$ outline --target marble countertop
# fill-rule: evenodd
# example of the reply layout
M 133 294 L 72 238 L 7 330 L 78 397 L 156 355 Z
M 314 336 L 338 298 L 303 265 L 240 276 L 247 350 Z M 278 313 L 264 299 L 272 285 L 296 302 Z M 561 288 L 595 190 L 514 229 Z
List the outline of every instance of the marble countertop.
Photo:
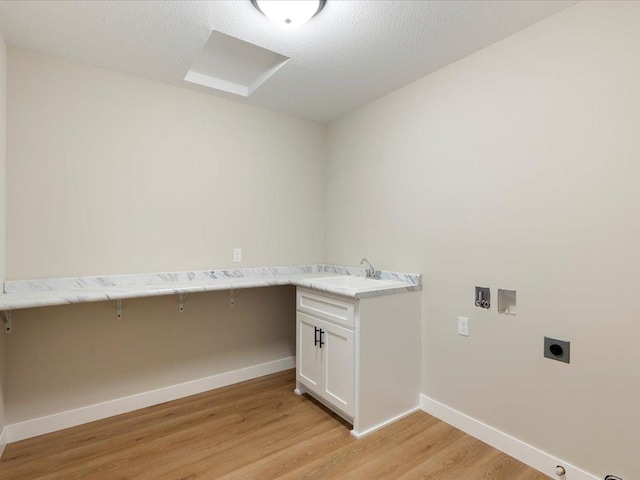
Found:
M 0 295 L 0 310 L 4 311 L 17 309 L 156 296 L 286 285 L 295 285 L 356 299 L 414 291 L 422 289 L 421 275 L 396 272 L 383 271 L 380 278 L 394 281 L 393 285 L 363 289 L 354 289 L 324 284 L 316 280 L 321 277 L 336 276 L 355 276 L 364 277 L 365 273 L 364 269 L 331 265 L 305 265 L 301 266 L 252 268 L 145 274 L 136 274 L 9 281 L 4 281 L 4 293 Z

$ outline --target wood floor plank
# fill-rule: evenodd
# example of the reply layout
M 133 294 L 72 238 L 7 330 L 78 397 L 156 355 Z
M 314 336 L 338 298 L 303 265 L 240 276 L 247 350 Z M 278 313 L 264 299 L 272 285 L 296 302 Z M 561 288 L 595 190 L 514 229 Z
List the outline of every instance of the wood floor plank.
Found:
M 543 480 L 547 477 L 476 439 L 422 412 L 418 412 L 358 441 L 350 435 L 350 425 L 311 398 L 294 394 L 295 372 L 290 370 L 156 406 L 8 445 L 0 463 L 0 480 L 258 480 L 272 479 L 285 480 L 320 479 L 413 480 Z

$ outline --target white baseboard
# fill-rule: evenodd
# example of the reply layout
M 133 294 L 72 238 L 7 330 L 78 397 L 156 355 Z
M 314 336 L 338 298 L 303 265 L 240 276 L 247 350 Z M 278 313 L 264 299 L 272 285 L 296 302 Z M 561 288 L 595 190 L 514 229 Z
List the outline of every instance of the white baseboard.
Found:
M 424 395 L 420 396 L 421 409 L 426 412 L 505 453 L 514 458 L 547 475 L 552 478 L 564 480 L 600 480 L 600 478 L 530 445 L 467 415 Z M 559 478 L 555 473 L 555 468 L 560 465 L 565 468 L 566 474 Z
M 351 435 L 357 439 L 361 438 L 385 427 L 410 415 L 420 410 L 420 406 L 409 410 L 401 414 L 387 420 L 373 427 L 361 432 L 356 432 L 355 429 L 350 431 Z
M 72 410 L 62 412 L 6 426 L 3 433 L 9 443 L 64 429 L 86 423 L 133 411 L 233 384 L 270 374 L 275 373 L 295 367 L 295 357 L 289 357 L 266 363 L 252 366 L 146 392 Z
M 2 455 L 6 446 L 7 442 L 7 429 L 5 426 L 0 434 L 0 457 L 2 457 Z

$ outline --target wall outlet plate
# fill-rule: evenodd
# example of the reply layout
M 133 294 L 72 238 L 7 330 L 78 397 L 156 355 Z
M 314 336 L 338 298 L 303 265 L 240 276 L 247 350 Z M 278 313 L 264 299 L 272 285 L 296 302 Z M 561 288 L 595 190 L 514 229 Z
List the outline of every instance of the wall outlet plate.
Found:
M 468 318 L 466 317 L 458 317 L 458 334 L 464 336 L 469 336 L 469 329 Z
M 242 258 L 242 252 L 241 248 L 234 248 L 233 251 L 233 262 L 241 262 Z
M 548 337 L 544 337 L 544 357 L 559 361 L 566 363 L 570 363 L 570 341 L 565 341 L 559 340 Z

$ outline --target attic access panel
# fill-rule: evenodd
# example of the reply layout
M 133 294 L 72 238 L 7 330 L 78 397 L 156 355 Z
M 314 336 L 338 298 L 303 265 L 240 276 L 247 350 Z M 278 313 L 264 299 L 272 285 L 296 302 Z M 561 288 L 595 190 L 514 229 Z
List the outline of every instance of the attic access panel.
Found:
M 288 57 L 264 48 L 217 31 L 213 31 L 202 50 L 193 63 L 184 80 L 196 84 L 246 97 L 250 95 L 288 61 Z

